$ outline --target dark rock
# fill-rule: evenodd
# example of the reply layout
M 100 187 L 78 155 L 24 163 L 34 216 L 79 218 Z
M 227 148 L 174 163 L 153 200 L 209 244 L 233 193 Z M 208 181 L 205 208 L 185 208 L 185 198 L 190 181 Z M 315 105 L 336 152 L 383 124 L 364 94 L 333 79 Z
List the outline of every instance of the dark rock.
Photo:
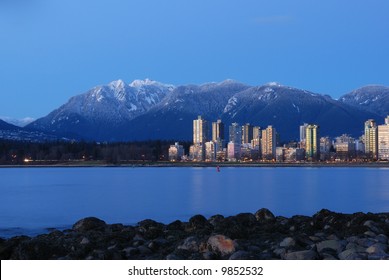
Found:
M 366 249 L 366 253 L 371 254 L 382 256 L 386 256 L 388 252 L 388 245 L 379 243 L 372 245 Z
M 154 239 L 162 235 L 163 233 L 164 225 L 153 220 L 149 219 L 145 220 L 144 220 L 138 223 L 139 227 L 138 228 L 138 232 L 140 232 L 144 237 L 146 239 L 151 240 L 149 239 Z
M 15 254 L 16 249 L 17 251 L 18 246 L 24 242 L 31 240 L 31 238 L 26 236 L 18 236 L 10 239 L 6 241 L 3 241 L 0 245 L 0 258 L 1 260 L 12 259 L 20 259 L 20 257 L 16 255 Z
M 291 237 L 287 237 L 278 245 L 281 247 L 292 247 L 296 245 L 296 241 Z
M 379 243 L 388 244 L 388 238 L 387 236 L 383 234 L 379 234 L 379 235 L 375 237 L 375 241 L 376 239 Z
M 128 259 L 130 259 L 136 255 L 138 255 L 140 253 L 139 249 L 132 247 L 126 247 L 128 248 L 124 248 L 122 251 Z
M 166 256 L 166 260 L 183 260 L 183 258 L 174 254 L 170 254 Z
M 364 259 L 362 254 L 357 251 L 358 250 L 352 249 L 348 249 L 346 250 L 341 252 L 338 256 L 340 260 L 360 260 Z
M 361 246 L 366 248 L 371 246 L 375 244 L 377 242 L 373 239 L 371 238 L 361 238 L 357 240 L 357 244 Z
M 66 251 L 63 246 L 55 243 L 48 242 L 42 238 L 37 239 L 32 239 L 21 243 L 17 248 L 16 253 L 17 259 L 28 260 L 48 260 L 57 259 L 58 257 L 66 255 Z
M 259 210 L 255 213 L 255 218 L 260 222 L 264 222 L 275 221 L 275 217 L 273 213 L 269 210 L 265 208 L 263 208 Z
M 191 236 L 187 238 L 186 238 L 182 244 L 177 247 L 178 249 L 191 251 L 192 252 L 197 252 L 199 251 L 199 247 L 200 241 L 196 236 Z
M 286 254 L 285 257 L 286 260 L 313 260 L 318 259 L 318 256 L 316 252 L 312 250 L 303 250 L 305 251 L 301 251 L 291 252 Z
M 143 255 L 148 255 L 152 254 L 152 251 L 147 247 L 143 245 L 140 246 L 136 249 L 138 249 L 140 254 Z
M 184 228 L 184 226 L 182 222 L 178 220 L 175 221 L 167 225 L 166 228 L 168 230 L 183 230 Z
M 211 225 L 205 217 L 201 215 L 196 215 L 192 217 L 191 217 L 189 221 L 189 226 L 192 230 L 196 230 L 200 229 L 209 228 Z
M 322 253 L 321 256 L 323 260 L 338 260 L 338 258 L 333 255 L 334 254 Z
M 145 219 L 147 220 L 143 220 L 138 223 L 138 225 L 139 227 L 147 230 L 147 229 L 152 228 L 162 228 L 164 226 L 163 224 L 150 219 Z
M 243 227 L 251 227 L 255 226 L 257 222 L 256 217 L 256 216 L 251 213 L 242 213 L 235 216 L 236 220 L 237 223 Z
M 368 237 L 372 237 L 372 238 L 376 237 L 376 234 L 373 232 L 369 230 L 369 231 L 364 232 L 364 235 Z
M 215 224 L 214 228 L 214 232 L 220 234 L 229 236 L 234 239 L 244 239 L 248 238 L 251 232 L 255 231 L 255 227 L 256 221 L 251 220 L 249 216 L 240 216 L 242 217 L 231 216 L 224 219 Z
M 206 260 L 214 260 L 218 259 L 218 257 L 215 253 L 208 251 L 203 253 L 203 258 Z
M 217 227 L 222 221 L 223 223 L 223 221 L 225 217 L 221 215 L 213 215 L 215 216 L 211 216 L 208 220 L 211 225 L 215 227 Z
M 248 260 L 250 259 L 250 255 L 249 253 L 245 251 L 240 250 L 236 252 L 231 255 L 229 259 L 232 260 Z
M 385 213 L 376 214 L 368 213 L 342 214 L 323 209 L 311 217 L 296 215 L 290 218 L 276 217 L 267 209 L 260 209 L 256 214 L 244 213 L 228 217 L 216 215 L 208 219 L 200 215 L 193 216 L 188 222 L 175 221 L 167 225 L 151 220 L 140 221 L 137 226 L 125 226 L 121 224 L 106 225 L 104 221 L 91 217 L 78 221 L 71 230 L 58 231 L 54 230 L 48 234 L 40 235 L 32 238 L 24 236 L 7 239 L 0 239 L 0 259 L 59 259 L 63 260 L 80 259 L 100 260 L 109 259 L 141 259 L 145 260 L 162 259 L 182 259 L 188 260 L 211 259 L 266 259 L 324 259 L 328 260 L 339 259 L 371 259 L 376 260 L 389 259 L 388 239 L 389 227 L 389 214 Z
M 106 225 L 107 224 L 103 221 L 97 218 L 93 217 L 89 217 L 80 220 L 73 225 L 73 230 L 79 232 L 84 232 L 92 230 L 103 230 Z
M 364 226 L 368 227 L 370 231 L 374 232 L 375 234 L 379 234 L 383 233 L 381 229 L 379 227 L 377 223 L 371 220 L 368 220 L 364 222 L 363 226 Z
M 320 253 L 324 251 L 325 250 L 332 250 L 336 252 L 336 253 L 340 253 L 345 247 L 346 246 L 345 241 L 335 240 L 324 240 L 326 241 L 322 241 L 316 244 L 317 250 Z
M 278 248 L 274 250 L 273 253 L 281 258 L 285 258 L 284 257 L 286 253 L 286 249 L 284 248 Z
M 119 232 L 123 231 L 124 227 L 124 225 L 119 223 L 115 224 L 112 224 L 107 226 L 107 230 L 111 232 Z
M 366 248 L 363 247 L 355 243 L 354 243 L 351 242 L 347 244 L 345 248 L 347 250 L 352 250 L 357 253 L 362 253 L 366 251 Z

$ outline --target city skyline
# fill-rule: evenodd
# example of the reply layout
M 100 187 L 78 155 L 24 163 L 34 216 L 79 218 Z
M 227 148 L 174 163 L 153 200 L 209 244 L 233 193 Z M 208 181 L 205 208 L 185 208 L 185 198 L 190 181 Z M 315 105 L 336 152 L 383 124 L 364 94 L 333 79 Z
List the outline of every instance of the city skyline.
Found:
M 248 123 L 241 125 L 235 122 L 229 126 L 228 139 L 228 143 L 224 139 L 224 134 L 221 138 L 217 127 L 224 127 L 224 123 L 220 119 L 212 123 L 212 129 L 207 125 L 210 123 L 199 115 L 197 119 L 193 120 L 193 145 L 190 146 L 188 157 L 185 155 L 183 146 L 176 142 L 175 145 L 171 145 L 169 151 L 169 161 L 179 161 L 188 159 L 192 161 L 208 161 L 212 162 L 217 161 L 248 161 L 258 160 L 283 162 L 310 161 L 345 161 L 362 159 L 370 161 L 379 160 L 389 160 L 389 114 L 384 120 L 384 124 L 379 125 L 372 119 L 367 120 L 364 124 L 364 133 L 357 139 L 345 134 L 336 137 L 332 140 L 327 136 L 320 135 L 320 125 L 304 123 L 299 127 L 300 135 L 300 142 L 295 142 L 291 141 L 286 144 L 280 145 L 279 138 L 276 128 L 270 125 L 261 130 L 260 126 L 255 126 Z M 212 137 L 202 137 L 209 134 L 209 130 L 212 130 Z
M 0 37 L 2 41 L 0 48 L 0 99 L 0 115 L 19 118 L 30 117 L 37 118 L 45 115 L 75 95 L 84 92 L 93 87 L 118 79 L 131 80 L 148 78 L 172 84 L 200 84 L 228 79 L 235 79 L 249 85 L 259 85 L 274 81 L 287 85 L 323 94 L 330 94 L 334 99 L 364 85 L 375 84 L 389 85 L 386 68 L 389 59 L 386 54 L 389 44 L 387 11 L 389 3 L 383 0 L 369 2 L 358 0 L 351 4 L 333 0 L 317 3 L 305 0 L 268 2 L 251 0 L 244 3 L 237 1 L 199 1 L 183 2 L 171 0 L 161 2 L 156 0 L 136 1 L 115 0 L 111 1 L 34 1 L 0 1 Z

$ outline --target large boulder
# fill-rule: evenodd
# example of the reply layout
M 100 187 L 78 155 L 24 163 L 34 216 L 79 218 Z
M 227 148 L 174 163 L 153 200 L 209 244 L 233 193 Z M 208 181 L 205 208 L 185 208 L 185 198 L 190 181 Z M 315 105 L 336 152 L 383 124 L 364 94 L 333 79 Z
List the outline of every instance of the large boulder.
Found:
M 208 248 L 212 251 L 219 254 L 223 257 L 227 255 L 229 255 L 235 252 L 236 251 L 236 247 L 234 241 L 229 238 L 223 235 L 216 235 L 209 237 L 207 244 L 208 244 Z
M 89 217 L 80 220 L 73 225 L 73 230 L 79 232 L 84 232 L 92 230 L 101 230 L 105 228 L 106 224 L 104 221 L 99 219 L 95 217 Z
M 265 208 L 263 208 L 259 210 L 255 213 L 255 219 L 256 217 L 257 221 L 262 222 L 274 221 L 275 219 L 275 217 L 273 213 L 269 210 Z

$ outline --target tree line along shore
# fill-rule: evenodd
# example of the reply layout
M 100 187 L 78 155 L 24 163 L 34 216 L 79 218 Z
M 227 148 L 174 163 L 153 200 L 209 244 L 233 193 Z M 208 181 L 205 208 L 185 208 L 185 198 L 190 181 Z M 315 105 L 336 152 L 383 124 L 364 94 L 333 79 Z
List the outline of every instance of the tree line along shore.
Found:
M 159 141 L 161 140 L 130 142 L 104 143 L 94 142 L 73 142 L 67 141 L 45 142 L 41 143 L 5 140 L 0 140 L 0 166 L 6 167 L 13 166 L 124 166 L 135 166 L 139 167 L 143 166 L 166 167 L 172 166 L 177 167 L 211 167 L 215 166 L 226 167 L 264 167 L 268 166 L 277 167 L 322 166 L 347 167 L 351 166 L 362 167 L 389 167 L 389 162 L 383 161 L 369 161 L 365 160 L 355 161 L 346 161 L 292 162 L 263 161 L 219 162 L 198 162 L 194 161 L 174 162 L 168 161 L 168 151 L 172 141 Z M 187 151 L 192 143 L 191 142 L 180 142 Z

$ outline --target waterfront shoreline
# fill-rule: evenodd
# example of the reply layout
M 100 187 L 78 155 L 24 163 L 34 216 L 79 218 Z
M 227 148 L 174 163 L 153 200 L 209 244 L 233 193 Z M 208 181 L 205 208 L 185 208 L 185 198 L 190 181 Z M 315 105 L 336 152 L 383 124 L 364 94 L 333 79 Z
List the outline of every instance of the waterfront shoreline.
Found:
M 389 162 L 348 162 L 350 163 L 342 162 L 327 162 L 329 163 L 318 162 L 285 163 L 278 163 L 246 162 L 242 163 L 218 162 L 141 162 L 137 161 L 118 164 L 109 164 L 101 162 L 86 162 L 69 162 L 53 163 L 49 164 L 45 163 L 38 163 L 18 164 L 12 165 L 8 164 L 4 165 L 0 165 L 0 168 L 10 168 L 47 167 L 87 167 L 221 167 L 292 167 L 358 167 L 389 168 Z
M 178 259 L 229 259 L 233 260 L 256 259 L 324 259 L 328 260 L 347 259 L 389 259 L 389 213 L 367 213 L 341 214 L 324 209 L 311 216 L 296 215 L 289 218 L 274 215 L 267 209 L 262 208 L 255 213 L 243 213 L 228 217 L 215 215 L 207 219 L 201 215 L 195 215 L 186 222 L 178 221 L 166 224 L 151 220 L 144 220 L 133 226 L 118 224 L 107 224 L 98 218 L 90 217 L 76 222 L 71 229 L 61 231 L 53 229 L 51 233 L 39 235 L 35 237 L 17 236 L 7 239 L 0 239 L 0 259 L 38 259 L 42 260 L 55 259 L 59 260 L 126 259 L 140 260 L 157 259 L 173 260 Z

